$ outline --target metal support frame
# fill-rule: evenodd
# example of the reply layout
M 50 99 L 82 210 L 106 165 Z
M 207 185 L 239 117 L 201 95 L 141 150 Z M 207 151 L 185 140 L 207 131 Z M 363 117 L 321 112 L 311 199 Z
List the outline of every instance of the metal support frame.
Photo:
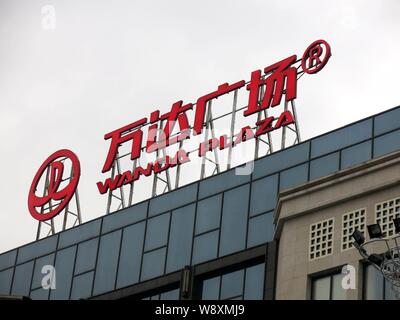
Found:
M 110 190 L 108 193 L 108 197 L 106 214 L 108 214 L 114 211 L 117 211 L 121 209 L 125 208 L 125 200 L 124 191 L 122 187 L 114 190 Z M 114 180 L 114 178 L 118 175 L 122 173 L 121 168 L 120 162 L 120 158 L 121 158 L 117 152 L 117 155 L 111 169 L 111 179 Z M 116 199 L 118 202 L 116 206 L 116 209 L 112 211 L 111 207 L 113 203 L 113 199 Z M 133 185 L 132 188 L 133 190 Z
M 129 189 L 129 193 L 128 206 L 131 206 L 133 202 L 134 186 L 135 182 L 134 181 L 130 184 Z M 139 161 L 138 160 L 140 159 L 135 159 L 133 163 L 132 171 L 134 171 L 135 170 L 137 166 Z M 108 211 L 107 213 L 109 213 Z
M 211 176 L 217 174 L 221 172 L 219 158 L 217 148 L 214 148 L 211 153 L 214 157 L 214 159 L 208 158 L 206 152 L 202 157 L 202 161 L 201 168 L 200 179 L 204 179 L 206 176 L 206 171 L 207 167 L 206 162 L 211 163 L 212 168 Z M 209 101 L 207 105 L 207 109 L 205 125 L 205 135 L 204 142 L 207 142 L 209 139 L 215 139 L 215 132 L 212 113 L 212 101 Z M 209 137 L 211 133 L 211 138 Z
M 235 90 L 234 93 L 233 103 L 232 106 L 231 118 L 230 135 L 228 136 L 233 137 L 234 135 L 235 125 L 236 121 L 237 103 L 238 90 Z M 228 158 L 227 169 L 228 171 L 231 167 L 232 159 L 232 151 L 233 147 L 231 144 L 228 149 Z
M 260 137 L 255 137 L 255 142 L 254 159 L 257 159 L 268 154 L 273 153 L 273 146 L 270 132 L 266 133 L 267 140 L 264 140 L 264 139 Z M 257 113 L 257 122 L 268 117 L 268 113 L 267 109 L 265 109 Z M 260 143 L 264 143 L 267 147 L 267 151 L 262 154 L 260 152 Z M 259 98 L 260 105 L 264 95 L 264 87 L 261 87 Z
M 230 128 L 228 140 L 235 138 L 236 114 L 248 108 L 245 106 L 238 106 L 238 95 L 244 87 L 233 91 L 233 97 L 232 108 L 229 112 L 214 118 L 212 112 L 212 104 L 214 99 L 207 102 L 205 119 L 203 127 L 203 142 L 216 138 L 215 133 L 215 121 L 225 117 L 230 117 Z M 223 168 L 220 162 L 219 148 L 215 148 L 201 157 L 200 179 L 217 174 L 225 170 L 231 169 L 234 151 L 232 146 L 227 146 L 227 164 Z M 295 101 L 291 100 L 282 102 L 284 111 L 290 111 L 294 118 L 295 122 L 282 128 L 280 144 L 280 149 L 286 148 L 301 142 L 300 132 L 297 115 Z M 134 186 L 135 182 L 133 182 L 127 186 L 123 186 L 113 191 L 108 191 L 107 214 L 124 208 L 133 204 L 135 190 Z M 180 178 L 181 170 L 179 165 L 173 170 L 176 170 L 174 180 L 171 172 L 166 170 L 154 175 L 151 190 L 152 197 L 165 193 L 180 187 Z M 265 135 L 254 138 L 254 160 L 274 152 L 277 147 L 278 143 L 274 144 L 270 132 Z M 111 179 L 115 179 L 115 176 L 122 173 L 119 160 L 130 155 L 130 153 L 122 155 L 117 155 L 111 170 Z M 269 116 L 267 108 L 257 113 L 257 122 Z M 297 70 L 297 81 L 304 75 L 300 65 L 300 59 L 295 62 Z M 163 159 L 167 154 L 167 146 L 157 149 L 157 158 L 161 155 Z M 134 159 L 132 170 L 140 166 L 140 159 Z M 127 204 L 125 203 L 124 188 L 128 188 L 129 198 Z M 263 98 L 265 89 L 261 86 L 259 101 Z M 178 142 L 181 150 L 185 145 L 185 139 Z M 187 152 L 189 154 L 196 153 L 200 149 L 196 148 Z M 171 134 L 171 138 L 179 134 L 180 133 Z M 162 128 L 163 121 L 160 121 L 160 127 Z M 142 147 L 142 151 L 146 152 L 145 147 Z M 286 93 L 284 90 L 283 100 Z M 263 76 L 264 80 L 268 74 Z M 267 148 L 261 148 L 262 145 Z M 194 177 L 193 181 L 197 179 Z
M 36 240 L 37 240 L 53 235 L 57 232 L 56 224 L 56 220 L 59 216 L 63 215 L 63 219 L 60 231 L 63 231 L 70 227 L 73 227 L 82 223 L 80 203 L 78 189 L 76 189 L 75 194 L 62 212 L 57 216 L 49 220 L 45 221 L 39 221 L 38 224 L 36 236 Z M 43 192 L 43 196 L 48 195 L 50 182 L 49 180 L 50 170 L 50 165 L 46 169 L 46 175 L 44 187 Z M 41 208 L 41 212 L 43 215 L 46 211 L 58 206 L 58 203 L 55 203 L 50 199 L 48 206 L 44 206 Z M 70 176 L 62 180 L 63 181 L 71 180 L 74 174 L 73 167 L 71 167 Z M 63 162 L 66 160 L 65 158 L 60 161 Z
M 282 127 L 281 149 L 283 149 L 287 147 L 289 147 L 298 143 L 301 142 L 300 133 L 299 127 L 297 121 L 297 116 L 295 104 L 294 100 L 290 101 L 285 101 L 284 106 L 284 111 L 291 111 L 292 114 L 294 119 L 294 123 L 290 125 Z M 291 143 L 288 139 L 288 133 L 291 132 L 293 137 L 292 136 L 292 141 Z
M 161 193 L 159 194 L 162 194 L 171 190 L 172 190 L 170 172 L 167 170 L 164 171 L 156 174 L 154 174 L 153 178 L 152 197 L 153 197 L 157 196 L 159 183 L 163 184 Z M 157 149 L 156 154 L 158 160 L 161 152 L 162 156 L 160 160 L 163 159 L 165 160 L 166 155 L 167 157 L 166 151 L 164 146 L 163 148 Z

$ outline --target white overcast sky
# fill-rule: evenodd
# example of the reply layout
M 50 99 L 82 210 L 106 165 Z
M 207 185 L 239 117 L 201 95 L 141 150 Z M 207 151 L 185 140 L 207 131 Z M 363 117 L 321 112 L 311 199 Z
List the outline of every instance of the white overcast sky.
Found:
M 0 253 L 34 240 L 37 225 L 27 210 L 27 195 L 33 176 L 46 157 L 58 149 L 69 148 L 78 154 L 82 168 L 80 191 L 83 220 L 88 221 L 105 213 L 105 198 L 99 195 L 95 183 L 105 177 L 100 174 L 109 143 L 103 140 L 104 134 L 140 118 L 157 108 L 166 112 L 172 103 L 180 99 L 192 103 L 200 96 L 215 89 L 221 83 L 249 79 L 250 71 L 263 68 L 292 54 L 301 55 L 312 41 L 322 38 L 330 43 L 333 55 L 326 67 L 316 75 L 304 77 L 298 84 L 298 101 L 297 105 L 303 140 L 400 104 L 400 64 L 400 0 L 336 0 L 332 1 L 310 0 L 241 0 L 164 1 L 100 0 L 0 0 L 0 148 L 1 152 L 0 217 Z M 56 30 L 42 29 L 42 8 L 46 5 L 53 5 L 56 11 Z

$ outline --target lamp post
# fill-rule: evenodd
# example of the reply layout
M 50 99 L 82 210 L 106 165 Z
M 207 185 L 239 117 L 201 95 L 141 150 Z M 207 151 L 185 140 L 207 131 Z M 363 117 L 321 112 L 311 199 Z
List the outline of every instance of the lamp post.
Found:
M 387 279 L 391 284 L 397 299 L 400 299 L 400 248 L 398 240 L 400 239 L 400 218 L 394 218 L 392 220 L 395 230 L 395 234 L 391 236 L 387 236 L 382 231 L 381 227 L 378 223 L 369 225 L 367 227 L 369 238 L 369 240 L 366 240 L 363 233 L 356 229 L 351 236 L 354 240 L 353 244 L 363 258 L 370 263 L 381 272 L 385 279 Z M 372 252 L 368 249 L 374 245 L 372 244 L 380 244 L 384 246 L 386 251 L 382 252 Z

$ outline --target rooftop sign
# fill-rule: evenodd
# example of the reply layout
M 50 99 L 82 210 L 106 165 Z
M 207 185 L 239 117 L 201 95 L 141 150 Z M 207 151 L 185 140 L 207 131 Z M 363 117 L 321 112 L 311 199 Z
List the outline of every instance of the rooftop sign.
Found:
M 248 92 L 248 103 L 241 116 L 248 117 L 280 105 L 283 98 L 285 103 L 294 100 L 297 96 L 297 82 L 299 73 L 313 74 L 319 72 L 327 63 L 331 55 L 329 44 L 323 40 L 319 40 L 312 43 L 303 54 L 300 68 L 293 65 L 298 61 L 295 54 L 264 68 L 263 74 L 261 70 L 254 70 L 247 85 L 245 79 L 231 84 L 226 83 L 219 85 L 217 89 L 198 98 L 196 104 L 186 103 L 180 100 L 172 104 L 170 111 L 161 114 L 159 110 L 155 110 L 147 117 L 142 118 L 104 135 L 104 139 L 110 141 L 110 147 L 102 169 L 103 174 L 109 172 L 118 158 L 119 147 L 123 144 L 130 143 L 131 147 L 130 157 L 132 161 L 140 158 L 143 152 L 150 153 L 156 152 L 183 141 L 202 134 L 207 125 L 207 109 L 211 101 L 241 88 L 245 87 Z M 254 123 L 249 122 L 241 128 L 231 137 L 226 134 L 210 139 L 206 138 L 198 144 L 197 153 L 198 157 L 204 157 L 207 153 L 217 148 L 221 150 L 228 148 L 232 148 L 245 141 L 256 138 L 294 123 L 296 120 L 291 111 L 285 108 L 277 118 L 272 116 L 260 118 Z M 137 166 L 132 170 L 124 171 L 105 180 L 97 182 L 98 191 L 103 194 L 133 183 L 141 177 L 156 174 L 190 161 L 189 154 L 185 149 L 181 148 L 172 154 L 163 156 L 142 166 Z M 194 120 L 191 125 L 188 119 L 188 113 L 194 113 Z
M 105 180 L 97 182 L 97 187 L 100 194 L 108 193 L 107 213 L 110 212 L 113 199 L 120 201 L 117 210 L 125 207 L 125 198 L 124 185 L 129 187 L 129 201 L 128 206 L 132 204 L 134 182 L 144 177 L 153 176 L 152 196 L 158 195 L 158 182 L 165 183 L 162 193 L 180 186 L 180 168 L 182 164 L 201 159 L 200 180 L 206 176 L 206 161 L 214 166 L 211 175 L 221 171 L 219 152 L 227 151 L 227 170 L 231 167 L 233 159 L 232 152 L 244 145 L 245 141 L 254 141 L 254 151 L 241 153 L 252 155 L 251 161 L 259 157 L 260 141 L 267 145 L 267 153 L 273 152 L 271 133 L 282 131 L 281 148 L 285 148 L 287 140 L 286 129 L 291 129 L 295 134 L 294 144 L 300 142 L 300 138 L 294 102 L 297 96 L 297 81 L 305 74 L 315 74 L 325 66 L 331 55 L 330 45 L 325 40 L 317 40 L 308 47 L 300 59 L 294 54 L 262 69 L 251 72 L 250 81 L 241 80 L 230 84 L 224 83 L 218 86 L 216 90 L 205 94 L 197 99 L 196 103 L 186 103 L 180 100 L 173 103 L 168 112 L 154 111 L 147 116 L 107 133 L 103 136 L 110 144 L 101 172 L 111 174 Z M 53 218 L 64 210 L 65 215 L 72 213 L 76 218 L 76 222 L 80 223 L 80 209 L 77 188 L 80 176 L 80 165 L 77 156 L 70 150 L 60 150 L 51 155 L 40 167 L 34 178 L 29 192 L 28 205 L 31 215 L 41 222 L 52 221 L 48 224 L 54 234 Z M 214 104 L 233 94 L 232 108 L 229 112 L 215 117 L 212 112 L 227 112 Z M 76 194 L 76 214 L 70 210 L 69 203 Z M 228 123 L 215 129 L 215 121 L 228 119 Z M 123 169 L 120 163 L 123 159 L 128 160 L 129 169 Z M 38 195 L 39 184 L 43 185 L 43 193 Z M 120 150 L 125 146 L 130 150 L 125 154 Z M 175 180 L 173 183 L 170 173 L 175 170 Z M 66 161 L 70 163 L 70 170 L 65 168 Z M 65 216 L 63 226 L 65 230 L 67 218 Z M 69 176 L 64 177 L 64 172 L 69 172 Z M 239 102 L 241 93 L 243 101 Z M 39 222 L 38 238 L 40 232 Z M 214 156 L 212 160 L 210 154 Z

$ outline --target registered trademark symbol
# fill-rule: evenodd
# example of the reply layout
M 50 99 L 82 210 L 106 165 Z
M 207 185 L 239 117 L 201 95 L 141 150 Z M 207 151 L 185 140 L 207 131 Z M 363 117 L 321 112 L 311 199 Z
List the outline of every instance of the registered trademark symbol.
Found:
M 301 63 L 302 68 L 305 73 L 312 74 L 319 72 L 326 64 L 331 56 L 331 50 L 329 44 L 324 40 L 317 40 L 310 45 L 305 51 L 302 58 Z

